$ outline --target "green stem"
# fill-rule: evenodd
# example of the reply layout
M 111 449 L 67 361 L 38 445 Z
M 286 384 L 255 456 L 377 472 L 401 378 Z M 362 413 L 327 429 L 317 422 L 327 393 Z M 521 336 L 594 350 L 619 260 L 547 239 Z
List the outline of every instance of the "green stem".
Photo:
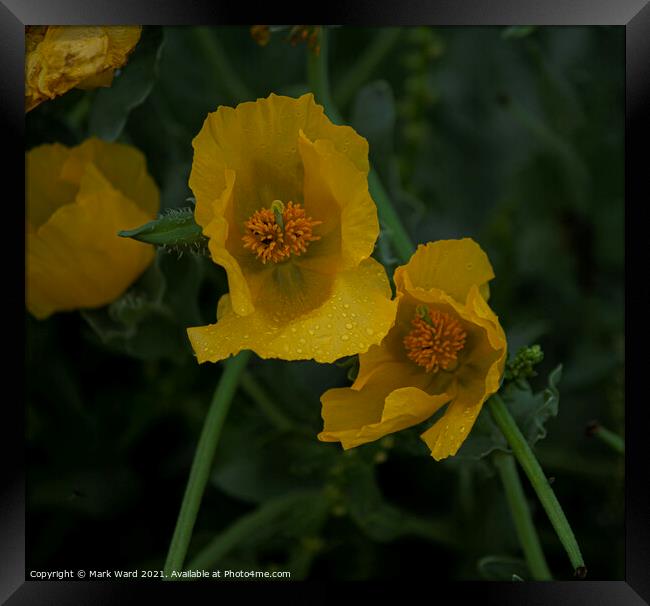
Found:
M 514 454 L 530 481 L 573 565 L 576 576 L 583 577 L 586 573 L 586 569 L 582 555 L 571 527 L 543 471 L 529 445 L 517 426 L 508 409 L 500 396 L 495 394 L 488 401 L 489 409 L 494 420 L 506 438 L 511 447 Z
M 194 35 L 198 43 L 203 54 L 212 65 L 215 77 L 225 90 L 231 101 L 236 103 L 247 100 L 253 99 L 253 95 L 246 85 L 232 67 L 226 55 L 217 38 L 213 28 L 203 27 L 196 27 L 194 30 Z
M 308 80 L 313 93 L 317 101 L 322 104 L 329 118 L 336 124 L 345 124 L 335 105 L 332 98 L 329 80 L 328 63 L 328 32 L 325 25 L 320 27 L 318 42 L 318 52 L 311 49 L 308 50 L 308 59 L 307 66 Z
M 598 426 L 593 430 L 592 435 L 621 455 L 625 455 L 625 442 L 619 435 L 601 426 Z
M 386 229 L 401 260 L 407 262 L 413 253 L 414 245 L 393 207 L 389 197 L 376 171 L 371 168 L 368 178 L 369 190 L 376 204 L 381 222 Z M 323 105 L 329 118 L 336 124 L 343 124 L 344 122 L 332 100 L 329 83 L 327 64 L 328 41 L 326 28 L 322 27 L 319 35 L 320 53 L 309 51 L 308 60 L 308 76 L 311 88 L 317 101 Z
M 377 206 L 380 219 L 392 241 L 395 249 L 401 260 L 406 263 L 411 257 L 414 251 L 414 245 L 409 235 L 397 214 L 385 189 L 376 171 L 371 169 L 368 180 L 369 188 L 371 195 Z
M 250 351 L 242 351 L 235 357 L 225 362 L 222 376 L 217 386 L 199 439 L 178 518 L 164 568 L 165 574 L 170 575 L 172 571 L 182 570 L 202 498 L 210 473 L 218 441 L 233 397 L 241 375 L 251 355 Z
M 511 455 L 501 452 L 495 452 L 493 460 L 502 480 L 512 516 L 520 543 L 525 555 L 528 566 L 534 580 L 553 580 L 547 564 L 522 486 L 516 467 L 514 459 Z
M 404 28 L 396 27 L 383 28 L 365 49 L 360 56 L 341 79 L 335 89 L 334 97 L 339 107 L 346 107 L 359 87 L 366 83 L 374 71 L 390 52 L 402 34 Z

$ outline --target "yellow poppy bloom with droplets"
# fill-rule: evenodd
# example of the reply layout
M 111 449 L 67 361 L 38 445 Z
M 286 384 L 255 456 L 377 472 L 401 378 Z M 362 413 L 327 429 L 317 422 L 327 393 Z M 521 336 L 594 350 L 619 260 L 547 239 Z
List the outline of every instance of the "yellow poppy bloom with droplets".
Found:
M 306 359 L 328 362 L 364 351 L 381 340 L 394 321 L 396 307 L 383 266 L 370 257 L 379 232 L 376 207 L 368 191 L 368 143 L 350 127 L 333 125 L 310 93 L 296 99 L 272 94 L 268 98 L 240 104 L 236 108 L 222 107 L 209 115 L 194 142 L 194 159 L 189 183 L 196 198 L 195 218 L 208 238 L 211 258 L 226 270 L 230 292 L 219 300 L 216 324 L 188 329 L 188 334 L 199 362 L 221 360 L 248 348 L 263 358 Z
M 444 414 L 421 435 L 435 459 L 439 460 L 455 454 L 469 433 L 486 399 L 498 390 L 506 359 L 506 338 L 498 319 L 487 303 L 489 295 L 488 282 L 495 276 L 487 256 L 472 239 L 438 241 L 420 246 L 407 264 L 396 269 L 394 278 L 397 290 L 398 309 L 395 324 L 381 343 L 359 357 L 360 366 L 358 376 L 350 388 L 329 389 L 321 398 L 324 424 L 319 440 L 340 442 L 345 449 L 376 440 L 386 435 L 425 422 L 447 404 Z
M 108 304 L 121 295 L 154 259 L 154 246 L 117 236 L 118 231 L 136 227 L 155 218 L 160 206 L 158 189 L 147 171 L 144 155 L 133 147 L 92 138 L 72 149 L 59 144 L 41 145 L 26 153 L 26 227 L 27 231 L 26 300 L 28 310 L 40 320 L 58 311 L 97 307 Z
M 141 26 L 27 26 L 25 34 L 25 109 L 27 113 L 42 102 L 62 95 L 75 87 L 85 89 L 111 86 L 115 70 L 123 65 L 141 37 Z

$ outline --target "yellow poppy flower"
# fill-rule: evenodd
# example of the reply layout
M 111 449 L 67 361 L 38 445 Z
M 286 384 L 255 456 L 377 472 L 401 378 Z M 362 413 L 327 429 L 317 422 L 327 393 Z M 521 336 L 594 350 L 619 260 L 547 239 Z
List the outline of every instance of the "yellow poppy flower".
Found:
M 471 239 L 437 241 L 420 246 L 407 264 L 396 269 L 394 278 L 397 289 L 398 309 L 395 324 L 380 345 L 371 347 L 368 352 L 359 356 L 360 372 L 350 388 L 329 389 L 321 398 L 324 427 L 318 438 L 323 441 L 339 441 L 345 449 L 376 440 L 390 433 L 424 422 L 448 403 L 446 411 L 422 436 L 436 461 L 454 455 L 469 433 L 486 399 L 498 390 L 506 359 L 506 338 L 497 318 L 486 302 L 489 295 L 488 283 L 494 276 L 489 260 L 480 247 Z
M 84 89 L 111 86 L 114 70 L 124 65 L 128 56 L 139 40 L 141 33 L 141 26 L 96 26 L 92 27 L 80 26 L 27 26 L 26 31 L 25 84 L 25 104 L 27 112 L 46 100 L 62 95 L 75 87 Z
M 370 257 L 379 231 L 376 207 L 368 191 L 368 144 L 350 127 L 333 125 L 310 93 L 297 99 L 271 94 L 268 98 L 240 104 L 236 108 L 222 107 L 209 115 L 193 143 L 195 153 L 189 182 L 196 198 L 195 218 L 208 238 L 212 260 L 225 268 L 230 292 L 219 300 L 216 325 L 188 328 L 188 334 L 199 362 L 218 361 L 247 348 L 264 358 L 309 359 L 326 362 L 367 350 L 370 345 L 379 342 L 393 323 L 396 308 L 384 268 Z
M 144 156 L 133 147 L 115 143 L 109 143 L 93 138 L 74 148 L 56 144 L 41 145 L 26 153 L 27 308 L 36 318 L 43 319 L 57 311 L 97 307 L 108 303 L 119 297 L 153 260 L 154 250 L 152 246 L 117 236 L 119 230 L 133 228 L 153 219 L 159 209 L 159 191 L 147 172 Z

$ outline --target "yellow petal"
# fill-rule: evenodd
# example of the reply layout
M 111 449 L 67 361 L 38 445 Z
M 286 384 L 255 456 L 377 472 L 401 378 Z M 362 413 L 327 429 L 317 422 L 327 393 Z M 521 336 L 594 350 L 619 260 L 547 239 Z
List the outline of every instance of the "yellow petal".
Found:
M 25 93 L 26 111 L 29 111 L 43 101 L 63 94 L 75 87 L 86 88 L 110 85 L 113 69 L 122 66 L 139 39 L 141 31 L 141 26 L 49 26 L 44 30 L 33 29 L 27 34 L 25 65 Z
M 455 454 L 469 433 L 486 399 L 499 389 L 507 354 L 507 343 L 505 334 L 496 316 L 482 297 L 478 287 L 474 285 L 468 294 L 464 315 L 476 326 L 481 328 L 482 336 L 475 331 L 468 338 L 468 344 L 472 341 L 470 354 L 463 361 L 457 372 L 456 397 L 440 420 L 421 436 L 431 450 L 432 456 L 438 460 Z
M 70 183 L 60 177 L 62 169 L 69 156 L 70 150 L 61 144 L 49 144 L 34 148 L 26 154 L 26 209 L 27 221 L 33 228 L 37 228 L 48 220 L 55 210 L 64 205 L 73 202 L 78 188 L 78 183 Z
M 119 230 L 134 228 L 150 218 L 137 206 L 110 185 L 98 170 L 88 165 L 75 202 L 59 207 L 45 224 L 27 234 L 27 307 L 36 318 L 44 318 L 56 311 L 102 306 L 114 300 L 140 275 L 153 259 L 154 251 L 152 246 L 116 236 Z
M 483 401 L 477 402 L 468 402 L 458 399 L 451 403 L 441 418 L 430 428 L 420 436 L 431 450 L 431 454 L 437 461 L 456 454 L 456 453 L 468 435 L 482 407 Z
M 101 27 L 49 26 L 43 39 L 34 52 L 38 67 L 30 66 L 30 78 L 34 79 L 33 84 L 36 89 L 46 96 L 51 98 L 65 93 L 81 81 L 109 67 L 105 63 L 110 41 Z
M 229 229 L 228 223 L 223 215 L 226 207 L 232 205 L 233 189 L 236 179 L 234 171 L 226 171 L 227 186 L 214 205 L 218 210 L 202 232 L 209 238 L 208 245 L 213 261 L 223 267 L 227 273 L 230 296 L 230 303 L 234 312 L 241 316 L 253 313 L 254 307 L 250 290 L 238 261 L 231 255 L 226 246 Z
M 460 240 L 442 240 L 418 246 L 417 250 L 406 265 L 395 269 L 394 280 L 398 290 L 403 290 L 409 285 L 426 290 L 433 288 L 442 290 L 459 302 L 464 303 L 470 289 L 473 285 L 483 287 L 482 294 L 490 294 L 484 287 L 494 277 L 494 272 L 487 256 L 477 243 L 468 237 Z
M 200 132 L 193 141 L 194 157 L 189 183 L 197 202 L 197 213 L 203 221 L 211 217 L 213 201 L 218 198 L 226 187 L 224 177 L 226 168 L 234 170 L 238 176 L 234 195 L 237 203 L 235 219 L 243 224 L 255 210 L 269 206 L 273 200 L 302 202 L 303 167 L 298 147 L 300 129 L 311 140 L 324 139 L 331 140 L 338 151 L 346 155 L 359 170 L 368 172 L 368 144 L 351 127 L 333 125 L 324 114 L 322 106 L 316 104 L 311 93 L 296 99 L 272 94 L 267 98 L 239 104 L 236 108 L 221 106 L 207 117 Z
M 114 68 L 120 67 L 126 63 L 128 56 L 133 50 L 140 39 L 142 28 L 141 26 L 105 26 L 103 29 L 109 40 L 109 46 L 106 61 L 108 65 Z
M 372 253 L 379 231 L 379 226 L 376 207 L 368 191 L 367 172 L 359 169 L 347 156 L 337 149 L 333 141 L 320 139 L 312 143 L 301 129 L 298 144 L 304 168 L 304 205 L 309 214 L 318 220 L 323 220 L 323 225 L 319 233 L 324 243 L 328 237 L 337 241 L 343 268 L 353 267 Z M 336 233 L 330 233 L 335 229 Z
M 328 390 L 322 397 L 324 428 L 318 435 L 319 440 L 327 442 L 339 441 L 345 450 L 365 443 L 374 441 L 386 435 L 418 424 L 430 417 L 442 406 L 450 400 L 447 394 L 432 396 L 415 387 L 404 387 L 395 389 L 386 395 L 383 384 L 376 382 L 359 391 L 349 388 L 344 388 Z
M 79 183 L 84 173 L 86 163 L 91 162 L 99 169 L 107 180 L 126 197 L 139 206 L 146 214 L 149 219 L 154 218 L 160 207 L 160 198 L 157 186 L 147 171 L 147 165 L 145 155 L 139 150 L 126 144 L 106 142 L 94 137 L 86 140 L 80 145 L 70 150 L 70 156 L 62 170 L 62 178 L 74 183 Z
M 235 314 L 227 299 L 220 302 L 219 309 L 221 316 L 216 324 L 188 329 L 188 335 L 200 364 L 207 361 L 217 362 L 244 349 L 252 350 L 263 358 L 280 358 L 288 360 L 313 359 L 319 362 L 332 362 L 339 358 L 367 350 L 370 345 L 378 343 L 389 329 L 395 318 L 396 304 L 390 300 L 391 292 L 385 271 L 379 263 L 372 259 L 366 259 L 357 269 L 339 273 L 335 278 L 331 293 L 322 305 L 296 317 L 283 318 L 278 322 L 263 309 L 257 309 L 249 315 L 243 316 Z

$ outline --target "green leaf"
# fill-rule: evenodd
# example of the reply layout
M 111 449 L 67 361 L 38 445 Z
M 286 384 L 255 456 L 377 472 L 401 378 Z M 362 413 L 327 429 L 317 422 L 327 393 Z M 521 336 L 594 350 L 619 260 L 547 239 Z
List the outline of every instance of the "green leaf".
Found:
M 190 349 L 186 334 L 186 326 L 201 323 L 197 300 L 203 274 L 201 259 L 187 254 L 180 259 L 159 249 L 154 262 L 137 282 L 122 296 L 106 307 L 94 310 L 82 310 L 82 315 L 103 345 L 112 350 L 146 360 L 165 358 L 179 360 L 190 354 Z
M 231 415 L 222 435 L 216 457 L 216 461 L 211 480 L 222 490 L 233 497 L 252 502 L 262 502 L 293 490 L 309 488 L 320 488 L 324 485 L 328 472 L 338 461 L 340 454 L 335 446 L 317 441 L 315 435 L 306 436 L 271 430 L 267 422 L 258 416 L 254 407 L 249 412 Z
M 342 471 L 340 486 L 344 498 L 343 503 L 352 519 L 368 536 L 377 541 L 386 542 L 405 536 L 415 536 L 452 546 L 456 545 L 455 537 L 452 533 L 450 524 L 443 520 L 432 520 L 423 518 L 385 502 L 377 483 L 374 467 L 357 457 L 354 461 L 349 461 Z
M 557 387 L 562 374 L 562 366 L 558 365 L 548 376 L 548 386 L 543 390 L 534 394 L 529 383 L 525 380 L 509 383 L 501 390 L 500 394 L 510 411 L 523 434 L 531 447 L 547 436 L 546 423 L 550 418 L 558 415 L 559 393 Z M 484 406 L 472 430 L 455 457 L 457 461 L 482 459 L 495 450 L 510 452 L 509 447 L 503 435 L 492 419 L 486 406 Z
M 368 140 L 373 163 L 383 174 L 393 153 L 394 147 L 393 143 L 396 113 L 394 96 L 391 86 L 385 81 L 381 80 L 369 83 L 360 90 L 356 97 L 351 117 L 351 124 L 357 131 Z
M 480 575 L 486 580 L 501 581 L 509 581 L 531 579 L 530 574 L 526 563 L 523 559 L 508 556 L 490 555 L 480 559 L 477 564 L 477 568 Z
M 89 123 L 89 133 L 107 141 L 115 141 L 121 134 L 131 111 L 143 103 L 150 94 L 157 76 L 159 62 L 163 45 L 163 36 L 161 27 L 152 27 L 144 26 L 140 39 L 127 63 L 115 77 L 111 86 L 97 91 L 91 111 Z

